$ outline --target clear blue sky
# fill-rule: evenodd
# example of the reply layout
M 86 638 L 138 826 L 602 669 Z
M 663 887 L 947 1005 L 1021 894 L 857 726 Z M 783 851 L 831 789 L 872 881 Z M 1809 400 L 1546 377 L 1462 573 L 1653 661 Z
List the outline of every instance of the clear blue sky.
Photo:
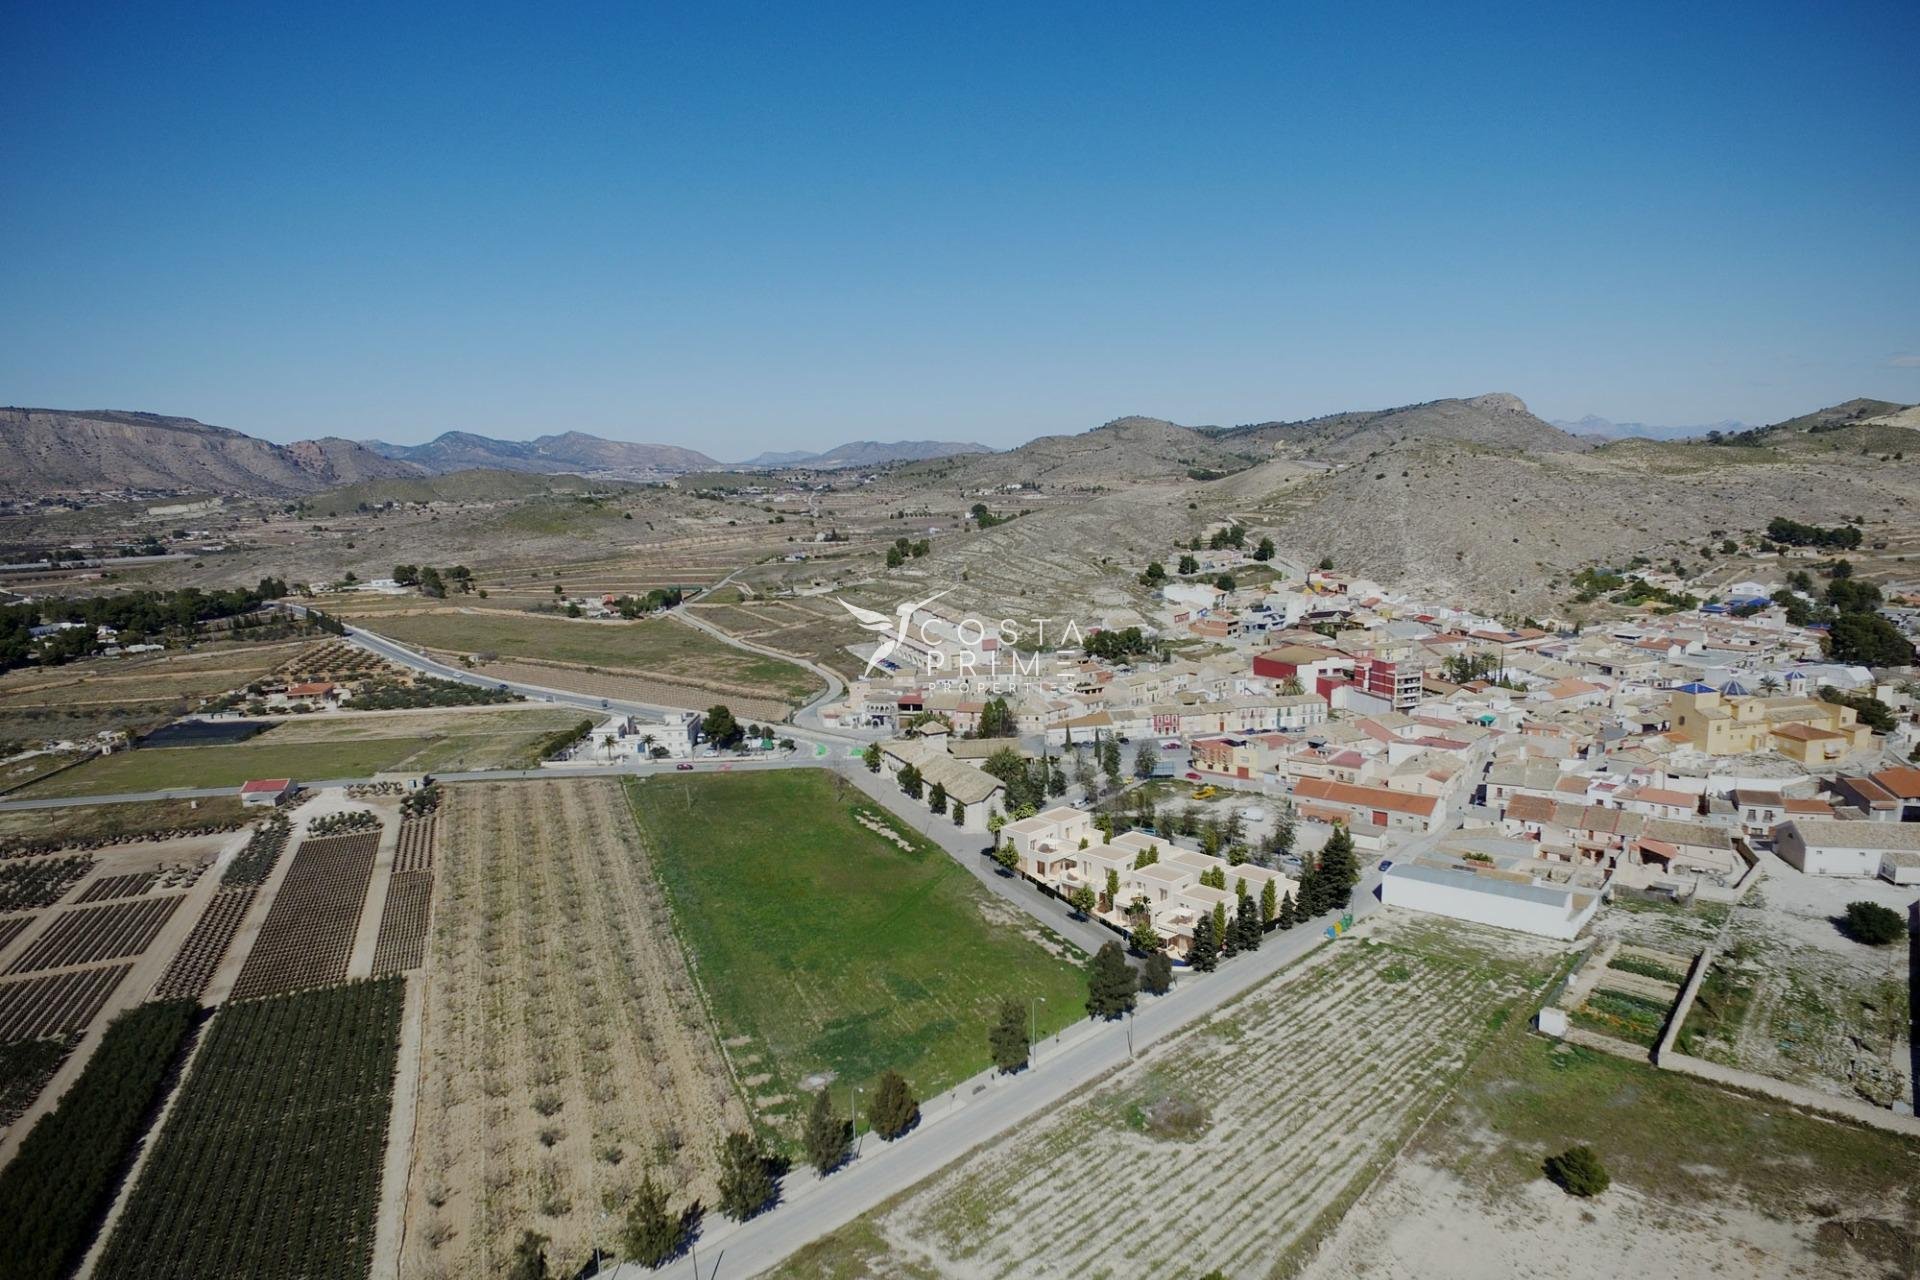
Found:
M 323 433 L 414 441 L 450 428 L 519 436 L 569 429 L 689 444 L 725 459 L 857 438 L 969 438 L 1000 446 L 1138 411 L 1191 423 L 1236 423 L 1506 389 L 1546 416 L 1684 423 L 1775 419 L 1858 394 L 1920 402 L 1920 3 L 1476 5 L 1468 18 L 1423 4 L 987 6 L 278 6 L 18 4 L 9 11 L 0 102 L 0 402 L 175 412 L 282 440 Z

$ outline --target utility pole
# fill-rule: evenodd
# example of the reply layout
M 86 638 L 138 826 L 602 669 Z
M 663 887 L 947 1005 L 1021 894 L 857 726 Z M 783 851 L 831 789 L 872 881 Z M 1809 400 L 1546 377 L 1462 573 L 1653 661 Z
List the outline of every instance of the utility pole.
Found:
M 1044 995 L 1030 999 L 1030 1060 L 1037 1060 L 1037 1003 L 1046 1001 Z

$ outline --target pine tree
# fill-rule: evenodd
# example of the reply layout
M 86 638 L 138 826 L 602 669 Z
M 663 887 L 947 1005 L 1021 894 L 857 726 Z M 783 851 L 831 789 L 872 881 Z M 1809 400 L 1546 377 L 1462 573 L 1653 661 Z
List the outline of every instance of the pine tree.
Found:
M 1029 1064 L 1028 1014 L 1015 999 L 1003 999 L 1000 1004 L 997 1021 L 989 1028 L 989 1045 L 994 1064 L 1004 1073 L 1011 1074 L 1023 1069 Z
M 774 1184 L 768 1169 L 768 1158 L 753 1135 L 743 1131 L 733 1131 L 720 1144 L 719 1204 L 723 1213 L 743 1222 L 763 1210 L 774 1197 Z
M 545 1250 L 550 1238 L 526 1228 L 515 1248 L 506 1280 L 547 1280 L 549 1273 Z
M 1173 983 L 1173 971 L 1171 959 L 1164 951 L 1154 951 L 1148 956 L 1141 979 L 1141 987 L 1152 995 L 1164 995 L 1170 990 Z
M 1237 949 L 1233 932 L 1229 926 L 1224 903 L 1216 903 L 1213 909 L 1212 918 L 1220 952 L 1223 957 L 1231 957 Z
M 1289 930 L 1295 925 L 1297 908 L 1294 894 L 1288 893 L 1282 902 L 1278 914 L 1279 927 L 1283 930 Z
M 1302 923 L 1320 913 L 1316 905 L 1318 896 L 1317 855 L 1309 854 L 1303 860 L 1303 869 L 1301 874 L 1295 912 L 1296 923 Z
M 669 1213 L 666 1193 L 648 1173 L 634 1192 L 624 1230 L 623 1249 L 628 1258 L 652 1269 L 662 1266 L 679 1252 L 682 1232 L 680 1222 Z
M 889 1070 L 882 1077 L 870 1103 L 868 1117 L 871 1128 L 884 1139 L 891 1141 L 911 1130 L 919 1119 L 918 1103 L 904 1078 L 897 1072 Z
M 1091 1017 L 1109 1019 L 1117 1018 L 1134 1008 L 1138 979 L 1119 942 L 1110 941 L 1104 944 L 1088 964 L 1088 994 L 1086 1006 Z
M 1211 915 L 1203 913 L 1195 924 L 1193 944 L 1188 956 L 1190 965 L 1196 972 L 1213 972 L 1218 966 L 1218 935 Z
M 828 1090 L 823 1088 L 816 1097 L 808 1118 L 803 1141 L 807 1160 L 819 1174 L 824 1176 L 840 1166 L 846 1158 L 851 1142 L 851 1122 L 834 1112 Z

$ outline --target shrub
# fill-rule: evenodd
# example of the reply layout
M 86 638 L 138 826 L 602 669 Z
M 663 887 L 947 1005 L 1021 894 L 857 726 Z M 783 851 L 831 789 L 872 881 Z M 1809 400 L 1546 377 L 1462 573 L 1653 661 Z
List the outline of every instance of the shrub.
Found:
M 1543 1165 L 1545 1176 L 1568 1194 L 1584 1198 L 1598 1195 L 1610 1186 L 1610 1178 L 1596 1153 L 1588 1145 L 1580 1144 L 1547 1158 Z
M 1889 945 L 1906 934 L 1905 923 L 1899 913 L 1887 907 L 1865 901 L 1854 901 L 1847 906 L 1843 919 L 1843 930 L 1855 940 L 1867 945 L 1878 946 Z

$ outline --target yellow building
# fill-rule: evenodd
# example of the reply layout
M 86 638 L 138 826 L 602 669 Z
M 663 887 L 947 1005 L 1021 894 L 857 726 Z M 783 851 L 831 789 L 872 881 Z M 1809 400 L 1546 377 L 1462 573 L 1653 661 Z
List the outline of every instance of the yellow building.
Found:
M 1704 685 L 1692 684 L 1670 693 L 1669 718 L 1672 733 L 1694 749 L 1713 756 L 1749 754 L 1774 751 L 1809 765 L 1833 760 L 1871 745 L 1872 730 L 1859 723 L 1854 709 L 1816 699 L 1724 695 Z

